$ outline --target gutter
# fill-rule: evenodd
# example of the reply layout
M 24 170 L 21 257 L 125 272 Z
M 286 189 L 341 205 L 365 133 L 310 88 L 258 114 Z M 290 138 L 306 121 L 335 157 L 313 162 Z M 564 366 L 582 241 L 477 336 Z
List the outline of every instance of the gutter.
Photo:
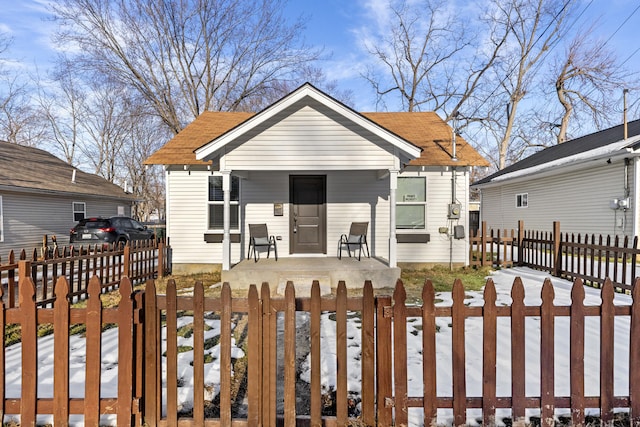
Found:
M 509 183 L 515 183 L 529 180 L 534 176 L 537 178 L 555 175 L 570 171 L 584 168 L 587 163 L 608 160 L 617 160 L 625 158 L 640 156 L 640 153 L 635 151 L 631 146 L 640 141 L 640 135 L 635 137 L 625 141 L 619 141 L 616 146 L 609 150 L 595 149 L 591 151 L 597 153 L 589 157 L 585 157 L 589 151 L 566 157 L 549 162 L 542 165 L 527 168 L 500 175 L 487 182 L 480 184 L 472 184 L 472 188 L 482 189 L 500 185 L 505 181 L 509 181 Z

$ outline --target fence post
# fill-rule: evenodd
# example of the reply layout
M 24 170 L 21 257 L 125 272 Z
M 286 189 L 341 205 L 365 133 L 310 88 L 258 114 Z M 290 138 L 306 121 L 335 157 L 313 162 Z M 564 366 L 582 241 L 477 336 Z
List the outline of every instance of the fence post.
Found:
M 553 275 L 556 277 L 561 277 L 562 266 L 561 251 L 561 244 L 560 221 L 553 221 L 553 261 L 554 259 Z
M 392 332 L 392 314 L 390 311 L 388 316 L 385 316 L 385 309 L 391 309 L 392 303 L 390 296 L 378 296 L 376 299 L 376 350 L 377 358 L 376 371 L 377 409 L 378 425 L 392 425 L 392 406 L 391 404 L 393 395 L 392 386 L 392 357 L 391 346 L 381 344 L 391 342 Z
M 8 283 L 7 287 L 8 293 L 8 308 L 14 308 L 16 299 L 15 296 L 16 289 L 15 287 L 16 283 L 15 276 L 15 269 L 13 268 L 8 271 Z M 16 263 L 14 251 L 12 250 L 9 254 L 9 264 L 14 264 Z M 18 284 L 19 282 L 19 275 L 18 277 Z
M 165 262 L 164 245 L 163 241 L 160 241 L 157 246 L 158 253 L 158 257 L 157 264 L 158 272 L 157 277 L 162 278 L 165 276 L 165 266 L 164 268 Z
M 481 230 L 481 260 L 480 265 L 483 266 L 485 265 L 486 249 L 487 230 L 486 229 L 486 221 L 482 221 Z
M 130 277 L 131 275 L 131 254 L 130 245 L 128 241 L 124 247 L 123 258 L 124 266 L 123 271 L 125 276 Z
M 20 287 L 25 279 L 31 278 L 31 261 L 27 260 L 20 260 L 18 263 L 18 287 L 19 285 L 18 294 L 20 298 L 20 294 L 21 295 L 20 291 Z M 20 306 L 20 300 L 18 304 Z
M 524 255 L 524 248 L 523 244 L 524 238 L 524 221 L 519 219 L 518 224 L 518 248 L 517 252 L 518 256 L 518 260 L 517 265 L 519 266 L 523 266 L 524 262 L 523 263 Z

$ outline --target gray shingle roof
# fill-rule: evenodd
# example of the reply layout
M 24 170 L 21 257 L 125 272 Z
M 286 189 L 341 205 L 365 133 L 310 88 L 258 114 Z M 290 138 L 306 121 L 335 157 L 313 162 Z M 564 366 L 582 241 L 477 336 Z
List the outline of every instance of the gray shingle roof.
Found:
M 0 188 L 9 189 L 16 191 L 35 191 L 42 193 L 78 194 L 130 200 L 134 200 L 133 196 L 124 192 L 122 188 L 97 175 L 86 173 L 79 170 L 44 150 L 0 141 Z M 75 182 L 72 182 L 73 170 L 76 170 Z
M 590 134 L 556 145 L 546 148 L 540 151 L 474 183 L 473 185 L 478 185 L 487 183 L 498 177 L 509 173 L 540 166 L 550 162 L 606 146 L 623 140 L 624 136 L 624 129 L 622 124 L 607 129 Z M 640 119 L 628 123 L 627 131 L 629 139 L 640 134 Z

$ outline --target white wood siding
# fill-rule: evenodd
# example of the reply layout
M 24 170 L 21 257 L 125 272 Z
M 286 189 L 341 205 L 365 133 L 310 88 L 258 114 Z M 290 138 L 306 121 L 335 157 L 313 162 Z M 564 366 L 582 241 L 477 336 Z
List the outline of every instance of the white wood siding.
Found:
M 372 255 L 388 258 L 388 224 L 389 212 L 388 203 L 389 183 L 388 179 L 378 180 L 374 171 L 353 172 L 343 171 L 328 172 L 324 171 L 304 172 L 310 175 L 326 175 L 327 203 L 327 227 L 326 235 L 328 256 L 336 256 L 340 236 L 348 232 L 351 221 L 369 221 L 369 244 Z M 289 237 L 290 222 L 289 207 L 289 176 L 302 173 L 294 172 L 251 172 L 248 180 L 242 180 L 242 202 L 245 213 L 244 236 L 248 236 L 248 223 L 268 223 L 269 234 L 282 237 L 277 243 L 279 256 L 290 256 Z M 276 202 L 284 204 L 283 216 L 274 216 L 273 206 Z M 243 237 L 243 252 L 246 256 L 248 242 Z M 371 231 L 375 227 L 377 236 Z
M 389 258 L 389 176 L 379 180 L 376 171 L 315 171 L 250 171 L 241 182 L 241 244 L 232 244 L 232 264 L 246 257 L 248 246 L 248 223 L 267 223 L 270 234 L 281 238 L 277 243 L 279 257 L 290 257 L 289 238 L 289 175 L 326 175 L 327 203 L 326 256 L 337 256 L 339 236 L 347 232 L 352 221 L 369 221 L 368 239 L 371 255 L 384 259 Z M 168 199 L 170 216 L 168 232 L 174 252 L 173 261 L 177 264 L 222 264 L 222 244 L 204 242 L 204 235 L 207 231 L 207 196 L 209 171 L 172 171 L 167 177 L 169 195 Z M 464 225 L 467 234 L 468 173 L 462 169 L 457 172 L 457 201 L 463 206 L 461 220 L 453 221 L 447 219 L 448 206 L 451 201 L 451 172 L 434 170 L 418 173 L 427 177 L 427 229 L 420 232 L 431 233 L 430 243 L 404 243 L 398 245 L 398 262 L 448 263 L 450 259 L 448 235 L 439 234 L 438 227 L 447 227 L 450 231 L 455 224 Z M 467 250 L 467 239 L 453 240 L 453 263 L 465 262 Z M 283 216 L 274 216 L 274 203 L 283 203 Z
M 30 253 L 35 248 L 41 249 L 43 234 L 51 238 L 55 234 L 59 246 L 65 246 L 69 244 L 69 231 L 76 223 L 73 217 L 72 202 L 86 202 L 86 216 L 114 216 L 118 214 L 118 206 L 124 206 L 126 215 L 130 215 L 130 207 L 129 202 L 120 202 L 108 199 L 92 198 L 82 196 L 70 197 L 6 192 L 2 193 L 4 228 L 4 241 L 0 243 L 0 259 L 6 259 L 10 250 L 16 252 L 24 249 Z
M 451 261 L 455 263 L 465 263 L 468 251 L 468 203 L 469 195 L 468 174 L 466 169 L 462 168 L 456 171 L 456 200 L 461 206 L 461 215 L 459 220 L 448 220 L 448 207 L 452 200 L 451 190 L 452 186 L 452 171 L 429 169 L 424 172 L 406 172 L 399 176 L 427 176 L 427 205 L 426 232 L 430 234 L 430 242 L 425 244 L 409 243 L 398 243 L 398 262 L 417 263 L 440 263 L 445 264 Z M 456 240 L 450 237 L 454 225 L 463 225 L 465 229 L 465 239 Z M 438 229 L 446 226 L 448 234 L 441 234 Z M 398 233 L 405 233 L 409 230 L 398 230 Z M 453 252 L 449 250 L 451 243 Z
M 295 111 L 287 111 L 285 117 L 276 116 L 269 126 L 261 127 L 245 139 L 228 145 L 222 161 L 222 167 L 231 170 L 252 170 L 281 169 L 294 170 L 383 169 L 394 168 L 394 147 L 336 114 L 319 106 L 307 106 Z
M 203 236 L 211 231 L 208 228 L 208 184 L 211 173 L 206 171 L 186 171 L 172 170 L 166 177 L 170 194 L 167 201 L 170 214 L 170 220 L 167 225 L 167 234 L 170 238 L 170 242 L 173 249 L 173 262 L 177 264 L 220 264 L 222 260 L 222 244 L 206 243 Z M 239 244 L 232 244 L 232 262 L 239 262 Z
M 602 162 L 587 169 L 529 180 L 483 189 L 482 194 L 481 220 L 487 221 L 489 227 L 505 229 L 516 229 L 518 220 L 523 220 L 525 229 L 531 230 L 552 231 L 553 221 L 560 221 L 561 231 L 570 233 L 614 235 L 631 235 L 633 231 L 633 182 L 634 178 L 633 163 L 629 164 L 629 185 L 631 206 L 627 211 L 610 209 L 610 201 L 615 198 L 624 198 L 625 177 L 623 160 L 611 163 Z M 516 208 L 516 194 L 528 193 L 528 208 Z

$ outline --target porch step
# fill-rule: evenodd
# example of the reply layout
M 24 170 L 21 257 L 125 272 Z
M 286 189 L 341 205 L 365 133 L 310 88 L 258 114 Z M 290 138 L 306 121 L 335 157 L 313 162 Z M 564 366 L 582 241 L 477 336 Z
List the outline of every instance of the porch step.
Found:
M 366 280 L 370 280 L 375 288 L 394 288 L 396 280 L 400 277 L 400 268 L 389 268 L 385 260 L 370 258 L 364 258 L 360 261 L 354 258 L 344 258 L 340 260 L 332 257 L 320 258 L 290 258 L 280 258 L 277 262 L 273 259 L 261 259 L 257 262 L 250 260 L 245 260 L 235 265 L 228 271 L 222 271 L 222 281 L 227 282 L 235 289 L 248 288 L 251 283 L 260 287 L 262 283 L 266 282 L 270 284 L 272 293 L 283 295 L 287 281 L 292 281 L 296 288 L 296 295 L 307 294 L 310 290 L 313 280 L 319 280 L 322 294 L 329 293 L 331 289 L 337 288 L 339 281 L 344 281 L 348 288 L 362 288 Z
M 282 274 L 278 281 L 277 294 L 281 295 L 285 295 L 286 285 L 289 280 L 294 284 L 295 292 L 296 297 L 310 297 L 311 293 L 311 289 L 314 279 L 319 282 L 321 295 L 326 295 L 331 294 L 331 278 L 324 273 L 312 275 L 312 274 L 305 275 L 293 274 L 294 275 L 286 274 Z

